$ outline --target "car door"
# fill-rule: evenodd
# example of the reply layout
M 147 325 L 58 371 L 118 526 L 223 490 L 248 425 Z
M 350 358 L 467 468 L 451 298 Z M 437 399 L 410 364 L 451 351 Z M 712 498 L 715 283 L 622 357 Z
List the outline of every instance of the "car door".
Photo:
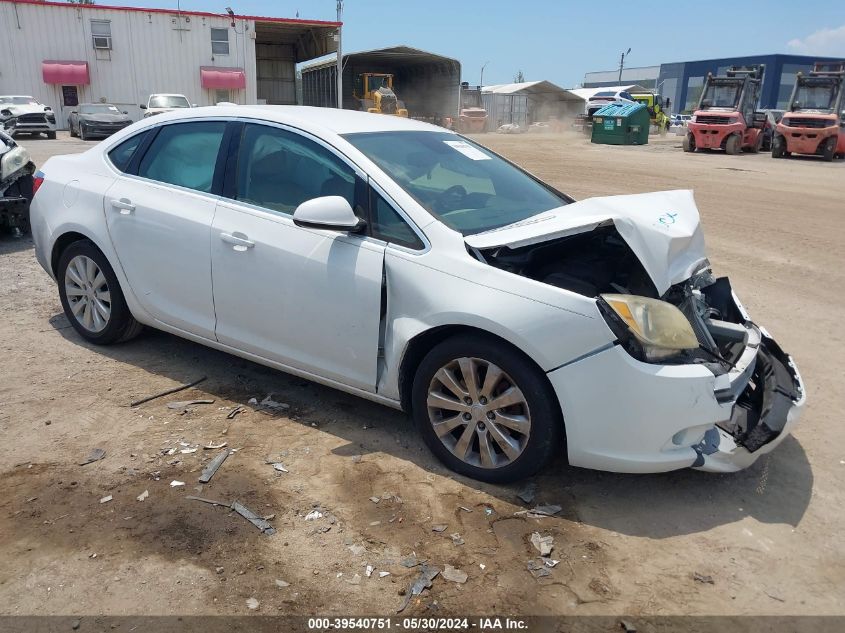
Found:
M 213 339 L 215 322 L 211 282 L 211 225 L 218 196 L 215 192 L 215 175 L 218 153 L 224 138 L 226 121 L 207 120 L 165 124 L 153 130 L 151 139 L 145 139 L 138 153 L 105 194 L 104 203 L 108 229 L 121 266 L 134 294 L 147 312 L 162 323 L 186 332 Z M 221 164 L 218 179 L 223 177 Z
M 226 169 L 226 196 L 219 200 L 212 228 L 212 274 L 218 341 L 241 350 L 307 372 L 364 390 L 375 391 L 381 310 L 384 243 L 367 236 L 298 227 L 292 220 L 293 211 L 304 201 L 326 195 L 341 195 L 359 209 L 367 193 L 363 174 L 322 142 L 279 126 L 247 123 L 238 138 Z

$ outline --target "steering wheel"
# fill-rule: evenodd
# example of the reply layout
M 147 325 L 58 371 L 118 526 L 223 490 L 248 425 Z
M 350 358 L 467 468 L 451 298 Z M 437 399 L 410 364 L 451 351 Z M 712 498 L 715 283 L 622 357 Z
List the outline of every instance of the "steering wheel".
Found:
M 435 201 L 435 205 L 439 208 L 444 209 L 448 209 L 449 205 L 460 200 L 467 195 L 467 190 L 461 185 L 453 185 L 442 192 L 438 195 Z

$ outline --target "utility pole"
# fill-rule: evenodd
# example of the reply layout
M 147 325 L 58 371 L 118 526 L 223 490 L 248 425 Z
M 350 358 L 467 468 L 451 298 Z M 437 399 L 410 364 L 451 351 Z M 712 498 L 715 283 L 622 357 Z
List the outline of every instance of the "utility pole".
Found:
M 618 81 L 621 86 L 622 80 L 622 74 L 624 66 L 624 61 L 626 56 L 631 52 L 630 46 L 627 51 L 621 54 L 619 69 Z
M 481 68 L 480 81 L 480 88 L 483 88 L 483 75 L 485 67 L 489 64 L 489 61 L 486 61 Z
M 343 69 L 342 44 L 342 26 L 339 26 L 337 33 L 337 65 L 336 69 L 337 81 L 337 108 L 342 110 L 343 104 L 343 94 L 342 89 L 343 83 L 342 79 Z M 343 5 L 343 0 L 337 0 L 337 22 L 342 23 Z

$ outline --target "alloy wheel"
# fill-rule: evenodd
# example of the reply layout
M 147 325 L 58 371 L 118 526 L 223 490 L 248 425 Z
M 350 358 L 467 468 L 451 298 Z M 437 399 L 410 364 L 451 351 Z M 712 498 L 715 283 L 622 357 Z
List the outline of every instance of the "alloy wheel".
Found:
M 519 387 L 500 367 L 484 359 L 464 357 L 449 362 L 437 371 L 430 382 L 427 398 L 429 420 L 437 436 L 447 449 L 464 462 L 481 468 L 499 468 L 512 463 L 524 452 L 531 430 L 531 417 L 527 400 Z
M 87 330 L 93 333 L 101 332 L 108 325 L 111 315 L 111 299 L 109 287 L 105 276 L 94 260 L 84 255 L 77 255 L 66 266 L 64 282 L 67 301 L 74 318 Z

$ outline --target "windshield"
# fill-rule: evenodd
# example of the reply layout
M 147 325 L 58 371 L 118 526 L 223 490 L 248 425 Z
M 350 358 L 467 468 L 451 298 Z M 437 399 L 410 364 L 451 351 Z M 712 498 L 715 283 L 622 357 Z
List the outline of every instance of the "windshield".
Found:
M 79 111 L 83 114 L 120 114 L 119 110 L 116 106 L 109 104 L 95 104 L 91 105 L 81 105 Z
M 799 85 L 794 102 L 796 109 L 825 110 L 830 111 L 834 108 L 835 92 L 832 86 L 817 86 Z
M 569 200 L 554 192 L 514 166 L 477 144 L 447 132 L 394 131 L 348 134 L 343 137 L 372 160 L 429 212 L 449 227 L 465 235 L 478 233 L 515 223 L 538 214 L 567 204 Z
M 24 96 L 4 96 L 0 98 L 0 104 L 25 105 L 39 105 L 37 101 L 34 97 Z
M 149 107 L 154 108 L 186 108 L 190 107 L 190 104 L 184 96 L 170 95 L 159 95 L 150 97 Z
M 388 76 L 367 76 L 368 88 L 369 91 L 375 91 L 382 87 L 388 88 Z
M 727 84 L 721 83 L 711 83 L 707 88 L 703 96 L 702 103 L 702 108 L 714 107 L 715 108 L 734 108 L 737 106 L 742 85 L 741 83 L 731 83 Z

